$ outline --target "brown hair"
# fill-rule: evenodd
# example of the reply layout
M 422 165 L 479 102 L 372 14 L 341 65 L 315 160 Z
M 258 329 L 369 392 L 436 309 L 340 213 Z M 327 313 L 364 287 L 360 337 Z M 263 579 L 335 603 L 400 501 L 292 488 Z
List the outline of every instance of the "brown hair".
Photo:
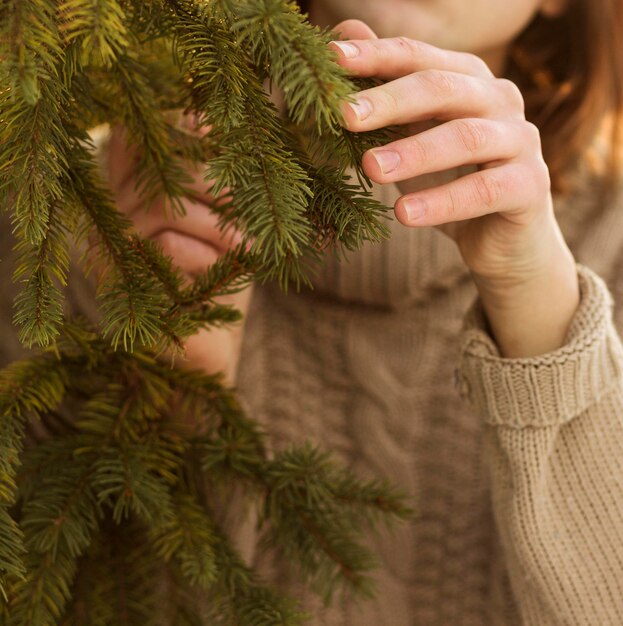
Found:
M 573 187 L 572 175 L 577 166 L 590 160 L 610 186 L 621 177 L 621 157 L 623 133 L 623 2 L 619 0 L 569 0 L 569 7 L 561 17 L 552 20 L 539 15 L 512 46 L 508 75 L 521 87 L 526 103 L 526 116 L 540 128 L 544 155 L 550 170 L 553 187 L 556 191 L 567 191 Z

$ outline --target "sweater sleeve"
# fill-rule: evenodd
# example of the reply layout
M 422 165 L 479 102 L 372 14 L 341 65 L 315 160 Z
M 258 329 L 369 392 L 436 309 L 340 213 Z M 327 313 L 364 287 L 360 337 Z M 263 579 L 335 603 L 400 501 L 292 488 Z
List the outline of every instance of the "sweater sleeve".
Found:
M 486 422 L 485 446 L 495 520 L 515 600 L 525 626 L 614 626 L 623 624 L 623 347 L 612 320 L 612 298 L 603 281 L 587 267 L 577 265 L 582 299 L 561 349 L 536 358 L 504 359 L 487 331 L 485 318 L 478 299 L 467 315 L 462 336 L 460 376 L 464 395 Z

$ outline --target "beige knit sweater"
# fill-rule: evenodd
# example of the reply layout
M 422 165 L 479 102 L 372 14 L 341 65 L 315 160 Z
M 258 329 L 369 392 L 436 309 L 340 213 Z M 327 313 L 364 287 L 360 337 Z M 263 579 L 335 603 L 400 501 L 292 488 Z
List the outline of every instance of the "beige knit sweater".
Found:
M 577 261 L 583 299 L 562 348 L 553 353 L 530 359 L 502 359 L 484 324 L 473 285 L 453 243 L 434 229 L 409 230 L 394 222 L 392 240 L 353 255 L 346 265 L 329 258 L 311 290 L 285 296 L 274 286 L 257 287 L 247 321 L 238 384 L 249 412 L 265 423 L 276 447 L 307 438 L 322 444 L 363 475 L 383 475 L 400 484 L 411 495 L 418 517 L 392 534 L 384 532 L 370 541 L 381 562 L 376 600 L 324 609 L 316 598 L 303 594 L 306 607 L 315 615 L 310 624 L 326 626 L 623 626 L 623 350 L 617 329 L 623 330 L 623 203 L 623 194 L 606 207 L 598 201 L 589 183 L 583 191 L 556 205 L 560 221 Z M 247 555 L 275 583 L 302 595 L 289 573 L 257 548 L 253 520 L 241 521 L 232 510 L 229 526 Z M 0 322 L 4 331 L 0 360 L 15 358 L 20 352 L 10 325 L 10 269 L 5 262 L 0 265 L 5 306 L 0 308 Z M 75 308 L 93 315 L 92 299 L 77 280 L 70 296 Z M 398 194 L 395 185 L 375 188 L 380 199 L 391 205 Z M 7 227 L 0 229 L 0 258 L 5 261 L 9 245 Z M 613 322 L 611 293 L 617 305 Z
M 601 205 L 588 183 L 584 191 L 557 205 L 559 220 L 578 262 L 582 299 L 563 348 L 538 358 L 504 359 L 488 334 L 473 284 L 453 242 L 434 229 L 412 230 L 394 222 L 391 241 L 353 255 L 347 265 L 329 258 L 312 291 L 284 296 L 274 285 L 257 289 L 249 312 L 238 382 L 249 411 L 264 422 L 277 447 L 308 438 L 333 451 L 362 475 L 383 475 L 403 486 L 412 497 L 418 516 L 393 534 L 384 533 L 370 541 L 381 558 L 377 600 L 325 610 L 317 599 L 305 598 L 317 626 L 623 626 L 623 350 L 612 314 L 612 295 L 598 274 L 609 281 L 619 301 L 617 320 L 623 330 L 623 193 L 608 206 Z M 255 539 L 249 526 L 239 532 L 251 557 L 271 579 L 300 593 L 287 571 L 253 549 Z M 390 206 L 400 193 L 394 185 L 376 188 L 377 195 Z

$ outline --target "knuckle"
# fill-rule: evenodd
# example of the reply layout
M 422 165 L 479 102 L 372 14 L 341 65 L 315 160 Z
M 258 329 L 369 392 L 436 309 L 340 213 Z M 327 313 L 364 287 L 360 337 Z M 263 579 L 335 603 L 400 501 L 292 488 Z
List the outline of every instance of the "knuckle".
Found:
M 456 219 L 459 214 L 460 208 L 462 204 L 461 199 L 457 193 L 454 189 L 450 188 L 448 191 L 445 204 L 445 217 L 448 221 L 452 221 Z
M 431 154 L 430 145 L 426 142 L 417 137 L 412 137 L 410 144 L 410 151 L 409 158 L 419 164 L 424 164 L 430 161 L 432 155 Z
M 482 75 L 491 75 L 491 71 L 489 67 L 485 61 L 481 58 L 475 54 L 469 53 L 465 53 L 469 66 L 475 74 Z
M 395 37 L 395 42 L 398 47 L 403 51 L 407 53 L 412 56 L 416 56 L 421 48 L 419 42 L 405 36 L 401 36 L 396 38 Z
M 497 79 L 497 84 L 504 98 L 511 104 L 520 107 L 523 111 L 525 107 L 524 99 L 520 89 L 513 81 L 505 78 Z
M 455 124 L 456 133 L 460 142 L 470 154 L 478 153 L 487 144 L 487 135 L 482 125 L 474 120 L 458 120 Z
M 534 124 L 530 122 L 524 122 L 524 132 L 526 137 L 526 141 L 529 142 L 529 145 L 537 146 L 539 149 L 541 146 L 541 136 L 539 128 Z
M 383 100 L 382 107 L 387 113 L 392 114 L 398 111 L 400 107 L 398 97 L 396 93 L 390 88 L 386 88 L 381 91 Z M 373 102 L 373 109 L 377 108 Z
M 532 166 L 532 183 L 534 187 L 542 190 L 551 191 L 551 177 L 549 169 L 543 158 L 534 159 Z
M 427 89 L 432 91 L 434 95 L 441 99 L 445 99 L 452 96 L 455 91 L 455 82 L 450 73 L 439 70 L 425 70 L 416 74 Z
M 501 182 L 493 175 L 484 172 L 474 178 L 472 183 L 474 196 L 478 203 L 488 208 L 494 208 L 501 198 L 503 193 L 503 187 Z
M 170 256 L 174 257 L 180 246 L 180 237 L 174 231 L 166 230 L 159 233 L 153 237 L 153 240 L 160 244 L 164 252 Z

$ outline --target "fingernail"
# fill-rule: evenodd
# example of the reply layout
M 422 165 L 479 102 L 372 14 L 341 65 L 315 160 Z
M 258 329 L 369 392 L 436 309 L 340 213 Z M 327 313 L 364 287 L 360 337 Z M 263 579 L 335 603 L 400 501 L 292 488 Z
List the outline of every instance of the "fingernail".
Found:
M 382 174 L 387 174 L 395 170 L 399 166 L 401 159 L 399 153 L 392 150 L 377 150 L 372 152 L 372 154 L 380 168 Z
M 370 101 L 366 98 L 358 98 L 355 103 L 348 103 L 354 112 L 358 120 L 358 121 L 362 121 L 370 115 L 372 111 L 372 105 Z
M 421 221 L 427 213 L 427 204 L 425 200 L 421 198 L 413 198 L 404 202 L 404 206 L 408 221 L 414 221 L 412 222 Z
M 330 43 L 338 47 L 346 59 L 350 59 L 355 57 L 359 55 L 360 49 L 354 44 L 346 42 L 336 41 L 331 41 Z

